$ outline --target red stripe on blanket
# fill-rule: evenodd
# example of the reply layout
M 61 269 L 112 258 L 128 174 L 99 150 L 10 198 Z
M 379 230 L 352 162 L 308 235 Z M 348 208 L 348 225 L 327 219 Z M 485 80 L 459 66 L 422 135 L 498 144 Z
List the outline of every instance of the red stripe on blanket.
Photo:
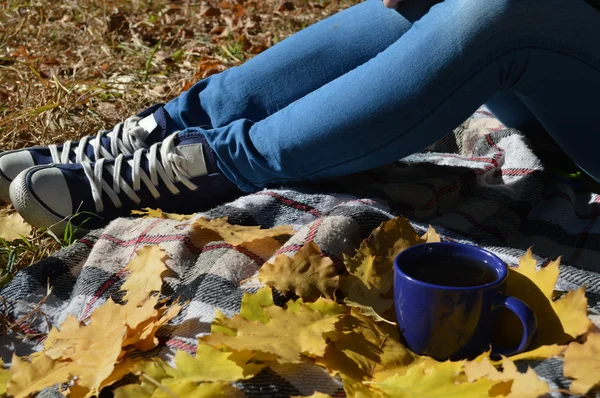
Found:
M 252 194 L 255 195 L 261 195 L 270 196 L 276 199 L 281 203 L 285 205 L 308 213 L 317 216 L 321 216 L 321 212 L 309 205 L 298 202 L 277 194 L 273 192 L 266 191 L 263 191 Z
M 84 238 L 77 241 L 79 242 L 86 245 L 91 248 L 93 248 L 94 244 L 95 243 L 87 239 Z
M 324 220 L 324 218 L 318 218 L 313 224 L 304 242 L 307 243 L 314 240 L 320 226 Z
M 196 345 L 191 344 L 176 338 L 171 338 L 171 339 L 164 341 L 163 339 L 159 339 L 159 343 L 161 344 L 165 344 L 166 346 L 175 348 L 179 350 L 185 351 L 191 354 L 195 354 L 196 352 Z
M 534 169 L 522 168 L 521 168 L 504 168 L 506 169 L 501 169 L 501 173 L 504 175 L 511 176 L 522 176 L 531 174 L 539 170 Z

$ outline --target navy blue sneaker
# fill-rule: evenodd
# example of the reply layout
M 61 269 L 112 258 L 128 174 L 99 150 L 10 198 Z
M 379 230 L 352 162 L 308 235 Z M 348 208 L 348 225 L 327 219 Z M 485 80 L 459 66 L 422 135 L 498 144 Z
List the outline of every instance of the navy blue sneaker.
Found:
M 49 228 L 58 233 L 63 232 L 69 217 L 73 226 L 87 230 L 97 228 L 118 217 L 129 216 L 132 210 L 148 207 L 185 214 L 206 210 L 241 195 L 240 189 L 218 170 L 212 149 L 207 144 L 200 133 L 173 133 L 162 142 L 154 144 L 147 149 L 138 149 L 131 155 L 120 155 L 111 160 L 103 158 L 95 162 L 84 162 L 77 164 L 56 164 L 36 166 L 21 172 L 10 185 L 10 195 L 13 205 L 26 221 L 37 228 Z
M 95 161 L 103 158 L 113 159 L 122 154 L 133 154 L 137 149 L 146 148 L 155 143 L 163 140 L 167 134 L 167 127 L 166 113 L 161 103 L 147 109 L 138 115 L 130 117 L 110 130 L 101 131 L 95 136 L 86 136 L 76 142 L 68 141 L 61 146 L 51 145 L 47 147 L 36 147 L 17 150 L 0 153 L 0 199 L 6 203 L 10 203 L 9 188 L 11 183 L 19 173 L 28 168 L 36 165 L 80 163 L 86 161 Z

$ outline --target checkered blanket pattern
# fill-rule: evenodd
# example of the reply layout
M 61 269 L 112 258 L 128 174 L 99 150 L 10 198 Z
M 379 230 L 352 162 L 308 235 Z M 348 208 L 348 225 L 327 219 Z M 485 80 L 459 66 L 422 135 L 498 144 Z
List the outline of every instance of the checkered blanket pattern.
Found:
M 269 227 L 284 224 L 292 225 L 296 232 L 277 253 L 292 255 L 308 241 L 315 241 L 323 251 L 341 266 L 342 254 L 352 254 L 362 240 L 382 222 L 397 215 L 406 215 L 419 233 L 431 223 L 445 239 L 479 245 L 497 254 L 509 264 L 514 264 L 530 245 L 540 261 L 563 255 L 558 289 L 568 290 L 585 285 L 589 293 L 589 315 L 600 326 L 600 195 L 576 192 L 567 184 L 548 178 L 540 162 L 519 132 L 505 128 L 483 108 L 452 134 L 426 151 L 408 157 L 395 164 L 330 182 L 329 189 L 271 189 L 249 195 L 201 214 L 206 217 L 228 217 L 231 223 Z M 85 318 L 109 297 L 116 295 L 123 281 L 123 268 L 139 248 L 148 245 L 160 245 L 169 255 L 168 265 L 173 271 L 164 283 L 163 294 L 190 302 L 172 323 L 160 331 L 160 354 L 168 359 L 177 350 L 194 352 L 197 336 L 208 333 L 216 308 L 231 316 L 238 310 L 244 291 L 253 291 L 260 286 L 252 277 L 266 259 L 223 242 L 214 242 L 202 248 L 195 247 L 190 238 L 190 223 L 163 219 L 118 219 L 102 230 L 93 231 L 71 246 L 20 272 L 11 283 L 0 291 L 0 315 L 13 323 L 32 310 L 53 286 L 52 292 L 40 307 L 39 315 L 16 324 L 15 330 L 0 338 L 0 358 L 9 363 L 13 351 L 22 356 L 40 349 L 45 334 L 52 325 L 58 325 L 70 314 Z M 238 383 L 236 387 L 249 397 L 284 397 L 324 392 L 336 397 L 345 396 L 341 383 L 316 366 L 282 365 L 268 368 L 252 379 Z M 569 382 L 563 378 L 561 359 L 529 363 L 553 388 L 568 388 Z M 52 397 L 57 391 L 48 388 L 40 396 Z M 276 301 L 283 302 L 284 298 L 276 294 Z

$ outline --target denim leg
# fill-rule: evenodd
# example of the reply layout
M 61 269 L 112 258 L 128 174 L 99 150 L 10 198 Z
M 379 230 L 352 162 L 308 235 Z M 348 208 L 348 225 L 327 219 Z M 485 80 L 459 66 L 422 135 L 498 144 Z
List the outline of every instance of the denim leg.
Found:
M 218 158 L 219 168 L 243 190 L 250 191 L 269 186 L 335 177 L 383 165 L 420 150 L 444 136 L 496 93 L 510 91 L 515 93 L 575 162 L 596 177 L 600 177 L 600 164 L 596 160 L 600 139 L 596 125 L 597 97 L 600 92 L 600 14 L 581 0 L 447 0 L 435 6 L 394 43 L 370 60 L 260 121 L 241 119 L 222 127 L 202 130 Z
M 517 95 L 509 91 L 503 91 L 494 95 L 491 99 L 487 101 L 486 105 L 491 112 L 506 126 L 512 128 L 517 129 L 526 134 L 543 134 L 545 130 L 532 112 L 528 109 Z
M 389 46 L 410 28 L 411 23 L 393 10 L 385 8 L 380 0 L 367 0 L 304 29 L 237 67 L 232 67 L 225 71 L 202 80 L 166 105 L 166 109 L 171 119 L 169 129 L 174 131 L 197 126 L 222 127 L 238 119 L 259 121 L 276 112 L 309 93 L 369 60 Z M 422 11 L 411 5 L 407 10 L 413 16 Z M 432 0 L 420 0 L 413 3 L 432 3 Z

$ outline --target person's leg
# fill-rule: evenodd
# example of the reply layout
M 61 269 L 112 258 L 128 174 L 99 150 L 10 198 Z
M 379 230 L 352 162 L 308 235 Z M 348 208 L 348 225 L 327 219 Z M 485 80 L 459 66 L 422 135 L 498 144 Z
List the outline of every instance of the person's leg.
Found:
M 259 121 L 369 60 L 388 47 L 410 28 L 411 23 L 399 13 L 384 7 L 381 0 L 368 0 L 310 26 L 286 39 L 241 65 L 204 79 L 166 105 L 166 109 L 171 118 L 170 131 L 199 126 L 222 127 L 238 119 Z M 429 6 L 440 0 L 417 0 L 402 8 L 401 12 L 413 19 L 423 15 Z
M 472 0 L 447 0 L 435 6 L 406 33 L 379 55 L 259 122 L 241 118 L 222 128 L 200 129 L 217 155 L 220 167 L 227 176 L 247 192 L 274 184 L 283 184 L 334 177 L 386 164 L 423 148 L 441 138 L 468 117 L 479 106 L 501 91 L 514 91 L 546 129 L 578 164 L 600 178 L 600 164 L 594 161 L 600 138 L 595 132 L 597 105 L 594 99 L 600 92 L 600 35 L 596 35 L 600 20 L 600 14 L 581 0 L 490 0 L 483 2 Z M 585 141 L 574 139 L 574 134 L 585 137 Z
M 527 108 L 519 97 L 515 93 L 508 91 L 503 91 L 496 94 L 486 102 L 487 108 L 507 127 L 516 129 L 526 134 L 534 135 L 535 134 L 543 134 L 545 130 L 539 121 L 531 111 Z
M 564 180 L 567 176 L 571 176 L 571 183 L 580 185 L 582 181 L 578 166 L 568 157 L 532 112 L 528 109 L 520 98 L 514 93 L 507 91 L 503 91 L 493 96 L 486 104 L 487 108 L 507 127 L 516 129 L 523 133 L 528 139 L 529 144 L 543 164 L 545 168 L 551 172 L 556 178 Z M 585 186 L 589 189 L 597 189 L 596 183 L 591 186 Z

